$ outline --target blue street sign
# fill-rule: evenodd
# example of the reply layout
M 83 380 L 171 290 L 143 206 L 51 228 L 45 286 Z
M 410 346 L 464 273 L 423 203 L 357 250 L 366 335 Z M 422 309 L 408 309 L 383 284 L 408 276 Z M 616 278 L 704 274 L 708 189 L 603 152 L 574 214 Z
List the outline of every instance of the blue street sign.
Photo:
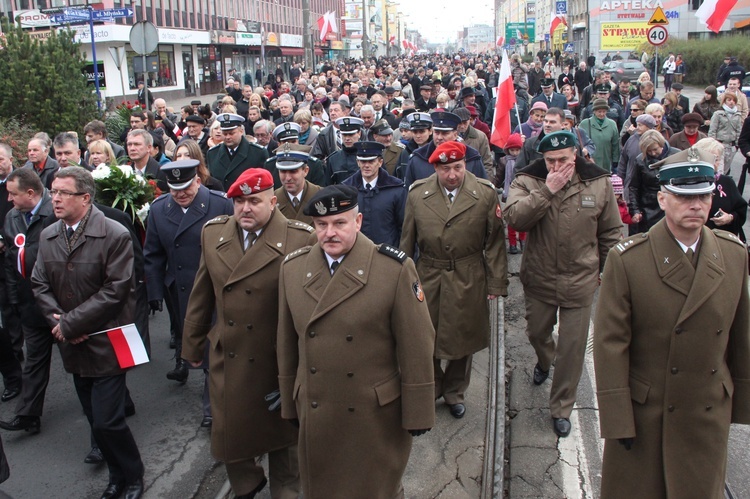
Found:
M 550 37 L 549 33 L 545 33 L 544 36 L 544 40 L 548 42 L 550 41 Z
M 121 8 L 119 9 L 112 9 L 96 10 L 92 10 L 92 16 L 94 21 L 99 21 L 117 18 L 126 18 L 133 17 L 134 13 L 133 9 L 127 8 Z
M 564 48 L 564 52 L 572 53 L 575 52 L 573 43 L 566 43 Z
M 567 14 L 567 1 L 565 0 L 557 0 L 555 6 L 556 4 L 556 14 Z
M 71 24 L 75 23 L 88 22 L 90 18 L 89 11 L 88 9 L 63 8 L 61 12 L 50 16 L 50 22 L 54 24 Z

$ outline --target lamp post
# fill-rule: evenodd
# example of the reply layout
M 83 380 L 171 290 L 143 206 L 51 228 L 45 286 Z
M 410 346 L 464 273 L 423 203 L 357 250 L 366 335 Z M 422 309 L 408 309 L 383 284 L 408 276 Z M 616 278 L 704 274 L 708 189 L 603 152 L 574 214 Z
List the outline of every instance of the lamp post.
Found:
M 305 60 L 309 67 L 313 68 L 315 67 L 314 60 L 314 51 L 310 16 L 310 0 L 302 0 L 302 4 L 303 16 L 302 20 L 303 28 L 303 44 L 305 56 Z

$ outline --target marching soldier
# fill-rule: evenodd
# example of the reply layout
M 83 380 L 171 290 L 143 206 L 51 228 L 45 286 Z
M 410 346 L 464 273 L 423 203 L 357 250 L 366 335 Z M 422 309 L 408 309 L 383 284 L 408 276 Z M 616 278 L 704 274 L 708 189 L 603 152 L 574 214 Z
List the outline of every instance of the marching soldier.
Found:
M 277 199 L 277 205 L 281 213 L 290 220 L 297 220 L 312 225 L 312 218 L 302 213 L 309 200 L 322 188 L 306 179 L 310 169 L 308 161 L 312 158 L 308 152 L 296 149 L 306 146 L 288 146 L 277 149 L 275 167 L 278 171 L 282 186 L 275 190 L 274 194 Z
M 313 217 L 318 243 L 289 254 L 281 268 L 278 341 L 279 379 L 282 396 L 282 417 L 298 421 L 300 430 L 300 475 L 305 498 L 391 498 L 404 496 L 401 480 L 409 458 L 413 436 L 422 435 L 434 425 L 434 389 L 431 360 L 434 343 L 434 335 L 420 282 L 413 263 L 404 253 L 386 245 L 377 246 L 359 231 L 362 222 L 356 189 L 345 184 L 325 187 L 308 203 L 304 213 Z
M 338 184 L 358 171 L 359 169 L 356 158 L 357 151 L 355 144 L 360 138 L 361 132 L 364 122 L 362 119 L 354 117 L 343 117 L 336 120 L 338 126 L 342 137 L 342 146 L 341 150 L 336 151 L 329 156 L 326 161 L 326 179 L 329 184 Z
M 461 418 L 465 415 L 464 394 L 469 385 L 473 354 L 489 346 L 489 310 L 488 301 L 507 294 L 507 259 L 503 223 L 496 191 L 491 183 L 466 171 L 465 156 L 468 148 L 462 143 L 451 141 L 437 146 L 429 159 L 433 167 L 434 174 L 413 184 L 408 196 L 400 247 L 406 254 L 413 257 L 418 249 L 417 269 L 423 283 L 433 325 L 436 331 L 434 362 L 436 398 L 443 396 L 454 418 Z M 443 360 L 447 361 L 445 371 L 441 365 Z
M 325 176 L 325 165 L 322 161 L 315 157 L 310 155 L 312 147 L 298 144 L 301 128 L 299 124 L 292 122 L 286 122 L 276 127 L 273 132 L 273 136 L 280 146 L 274 151 L 277 152 L 283 149 L 300 151 L 307 154 L 307 158 L 306 162 L 308 167 L 307 180 L 316 185 L 323 186 L 327 184 Z M 277 156 L 273 154 L 265 163 L 263 168 L 271 172 L 274 179 L 274 189 L 280 188 L 282 184 L 277 167 Z
M 177 311 L 175 368 L 167 374 L 167 378 L 184 383 L 188 377 L 188 368 L 181 356 L 183 323 L 201 255 L 200 236 L 206 222 L 220 215 L 229 215 L 233 213 L 232 203 L 220 192 L 210 190 L 203 186 L 197 172 L 199 160 L 183 160 L 165 164 L 160 170 L 166 175 L 169 191 L 154 201 L 149 212 L 144 252 L 149 305 L 152 311 L 162 310 L 163 299 L 171 299 L 173 309 Z M 202 427 L 210 427 L 212 421 L 208 393 L 207 373 L 204 389 Z
M 206 341 L 210 339 L 209 362 L 210 395 L 213 418 L 211 444 L 213 457 L 225 462 L 228 478 L 237 497 L 254 497 L 268 482 L 257 459 L 268 452 L 272 498 L 298 497 L 299 479 L 297 460 L 297 429 L 278 413 L 278 372 L 276 360 L 276 335 L 278 320 L 279 268 L 285 255 L 306 245 L 311 238 L 312 228 L 301 222 L 288 220 L 277 210 L 271 174 L 264 169 L 250 168 L 241 174 L 227 192 L 234 205 L 234 217 L 221 216 L 207 222 L 201 237 L 202 257 L 188 305 L 184 331 L 182 357 L 194 366 L 202 364 Z
M 750 424 L 750 305 L 748 295 L 748 260 L 745 245 L 730 232 L 711 230 L 704 225 L 709 216 L 714 185 L 714 156 L 691 148 L 658 163 L 661 190 L 656 194 L 666 217 L 645 233 L 620 242 L 611 250 L 605 266 L 595 321 L 594 356 L 602 438 L 606 438 L 604 447 L 601 498 L 670 497 L 723 498 L 730 423 Z
M 383 166 L 389 175 L 402 179 L 404 175 L 404 171 L 408 162 L 410 154 L 406 150 L 405 146 L 399 141 L 393 141 L 394 132 L 386 120 L 380 120 L 371 127 L 372 136 L 375 141 L 384 145 L 385 149 L 383 153 Z
M 511 186 L 505 210 L 506 222 L 518 231 L 529 232 L 521 268 L 521 280 L 525 293 L 527 333 L 538 360 L 533 370 L 533 384 L 543 384 L 554 361 L 555 371 L 550 392 L 550 409 L 554 432 L 561 437 L 567 437 L 571 429 L 569 418 L 576 399 L 577 388 L 583 367 L 592 302 L 608 250 L 618 242 L 622 223 L 608 172 L 576 155 L 576 138 L 570 131 L 558 131 L 544 135 L 537 148 L 544 156 L 518 172 Z M 558 342 L 552 335 L 559 314 Z
M 211 175 L 223 183 L 226 191 L 247 168 L 261 168 L 269 156 L 268 151 L 263 147 L 257 144 L 249 142 L 244 135 L 244 117 L 229 113 L 224 113 L 217 116 L 216 120 L 220 125 L 224 138 L 224 142 L 208 150 L 206 157 L 207 164 Z

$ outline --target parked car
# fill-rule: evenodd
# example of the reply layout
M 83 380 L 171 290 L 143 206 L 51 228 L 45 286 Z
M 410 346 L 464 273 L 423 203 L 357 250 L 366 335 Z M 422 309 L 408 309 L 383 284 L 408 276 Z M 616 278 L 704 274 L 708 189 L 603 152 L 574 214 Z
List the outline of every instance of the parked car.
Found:
M 746 72 L 741 88 L 743 93 L 750 99 L 750 72 Z M 719 95 L 723 94 L 725 90 L 725 86 L 722 85 L 717 88 L 717 91 Z
M 611 61 L 602 67 L 602 69 L 608 69 L 611 73 L 612 80 L 617 84 L 622 77 L 627 77 L 632 82 L 636 81 L 640 74 L 647 71 L 643 64 L 638 60 L 634 59 L 629 59 L 627 60 L 623 60 Z

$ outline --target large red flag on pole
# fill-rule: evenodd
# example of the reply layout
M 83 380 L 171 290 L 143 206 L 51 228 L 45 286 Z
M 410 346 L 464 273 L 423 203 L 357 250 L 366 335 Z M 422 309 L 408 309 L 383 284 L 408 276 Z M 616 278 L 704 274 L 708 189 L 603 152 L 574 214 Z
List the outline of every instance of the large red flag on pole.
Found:
M 496 93 L 496 102 L 490 142 L 498 147 L 503 148 L 511 134 L 510 111 L 516 103 L 516 96 L 514 91 L 513 82 L 507 51 L 503 49 L 498 85 Z
M 698 10 L 695 13 L 696 17 L 711 30 L 716 33 L 719 33 L 730 12 L 737 2 L 737 0 L 705 0 Z

